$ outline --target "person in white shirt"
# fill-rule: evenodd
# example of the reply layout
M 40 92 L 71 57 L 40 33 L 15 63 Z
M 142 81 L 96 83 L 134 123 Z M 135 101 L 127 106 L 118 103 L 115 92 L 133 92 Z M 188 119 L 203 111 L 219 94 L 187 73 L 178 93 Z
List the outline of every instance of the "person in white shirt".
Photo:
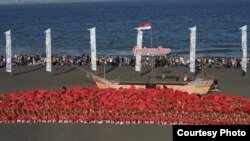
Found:
M 188 78 L 187 73 L 185 70 L 184 78 L 184 82 L 187 82 Z

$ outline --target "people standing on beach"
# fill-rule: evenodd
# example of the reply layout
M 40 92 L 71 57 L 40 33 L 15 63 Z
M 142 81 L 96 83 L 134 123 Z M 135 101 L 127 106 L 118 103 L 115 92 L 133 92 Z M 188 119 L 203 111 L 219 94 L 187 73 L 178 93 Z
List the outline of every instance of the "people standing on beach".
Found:
M 55 56 L 52 57 L 52 63 L 54 67 L 57 63 L 57 60 Z
M 90 61 L 90 56 L 88 55 L 87 54 L 86 63 L 85 65 L 88 66 L 89 65 L 91 60 Z
M 164 83 L 165 77 L 166 79 L 165 74 L 162 74 L 161 76 L 162 78 L 161 83 Z
M 185 70 L 184 77 L 184 82 L 187 82 L 188 78 L 187 73 Z
M 221 90 L 219 88 L 218 80 L 216 79 L 215 78 L 214 83 L 212 91 L 215 92 L 221 92 Z
M 66 93 L 67 89 L 66 86 L 63 86 L 62 89 L 62 93 L 61 91 L 62 94 Z
M 5 58 L 2 56 L 1 55 L 0 62 L 0 68 L 5 66 L 6 65 L 5 62 Z
M 241 67 L 240 63 L 241 59 L 239 58 L 234 58 L 226 57 L 228 58 L 218 57 L 214 58 L 212 57 L 208 57 L 206 58 L 197 58 L 196 61 L 197 66 L 196 68 L 200 70 L 202 66 L 206 68 L 239 68 Z M 55 54 L 52 58 L 52 62 L 54 66 L 76 65 L 83 66 L 89 66 L 91 59 L 89 55 L 85 54 L 81 56 L 59 56 Z M 12 64 L 18 66 L 22 65 L 35 66 L 40 65 L 44 66 L 46 63 L 46 56 L 42 54 L 23 54 L 19 55 L 15 55 L 12 60 Z M 186 58 L 179 56 L 172 56 L 164 57 L 166 56 L 155 57 L 155 66 L 158 67 L 176 67 L 180 66 L 189 67 L 190 61 Z M 103 65 L 106 59 L 107 65 L 118 66 L 122 67 L 123 66 L 134 66 L 135 64 L 135 58 L 133 57 L 125 56 L 127 57 L 121 56 L 115 56 L 117 57 L 111 56 L 97 56 L 97 65 Z M 147 57 L 142 57 L 142 63 L 143 67 L 147 67 L 150 66 L 149 59 L 148 55 Z M 6 60 L 4 56 L 3 55 L 0 59 L 0 66 L 3 67 L 6 65 Z M 246 66 L 250 67 L 250 60 L 248 57 L 248 65 Z

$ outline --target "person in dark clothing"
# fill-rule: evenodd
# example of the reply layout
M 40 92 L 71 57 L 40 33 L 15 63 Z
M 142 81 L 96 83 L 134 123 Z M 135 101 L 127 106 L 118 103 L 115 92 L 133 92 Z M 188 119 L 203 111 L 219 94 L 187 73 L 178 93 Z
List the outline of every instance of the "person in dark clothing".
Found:
M 62 88 L 62 93 L 64 93 L 68 90 L 67 89 L 64 85 Z
M 216 92 L 220 92 L 222 90 L 219 90 L 218 80 L 216 79 L 215 78 L 212 91 Z

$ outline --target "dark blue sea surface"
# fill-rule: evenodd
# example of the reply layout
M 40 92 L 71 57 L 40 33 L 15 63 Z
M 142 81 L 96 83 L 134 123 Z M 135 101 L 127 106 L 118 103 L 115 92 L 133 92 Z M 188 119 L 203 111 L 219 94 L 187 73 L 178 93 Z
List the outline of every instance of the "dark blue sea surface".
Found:
M 195 2 L 191 3 L 183 2 L 128 2 L 96 2 L 82 3 L 48 4 L 4 5 L 0 5 L 0 54 L 5 54 L 5 39 L 4 32 L 11 29 L 12 33 L 12 50 L 13 54 L 30 53 L 45 53 L 45 36 L 44 31 L 48 28 L 52 28 L 52 49 L 53 53 L 75 55 L 79 55 L 90 52 L 89 37 L 89 32 L 87 29 L 95 26 L 97 31 L 97 54 L 120 55 L 132 55 L 132 49 L 136 43 L 137 32 L 135 29 L 140 23 L 152 22 L 152 32 L 153 46 L 156 47 L 160 45 L 171 48 L 173 56 L 174 54 L 189 56 L 190 40 L 190 27 L 197 26 L 197 56 L 215 56 L 238 57 L 242 55 L 241 44 L 241 31 L 239 28 L 245 25 L 250 25 L 250 1 L 244 0 L 227 3 L 219 2 Z M 151 46 L 151 31 L 145 31 L 144 34 L 143 46 Z

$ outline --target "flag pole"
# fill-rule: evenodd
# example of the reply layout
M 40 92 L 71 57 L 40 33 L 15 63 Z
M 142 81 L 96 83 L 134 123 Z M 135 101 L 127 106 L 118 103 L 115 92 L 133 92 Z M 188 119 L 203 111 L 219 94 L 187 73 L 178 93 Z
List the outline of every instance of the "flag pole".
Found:
M 152 55 L 151 59 L 152 57 L 151 64 L 151 69 L 150 67 L 151 70 L 149 75 L 150 83 L 153 83 L 153 70 L 154 60 L 153 62 L 154 58 Z M 150 45 L 152 49 L 153 44 L 152 41 L 152 26 L 151 28 L 150 31 L 151 29 L 150 34 L 150 44 L 152 45 Z
M 152 26 L 151 29 L 151 48 L 153 48 L 153 37 Z
M 152 63 L 153 61 L 152 68 L 152 83 L 156 83 L 156 79 L 155 75 L 156 77 L 155 63 L 155 56 L 151 57 L 153 58 Z M 151 48 L 153 48 L 153 31 L 151 26 Z M 151 22 L 150 21 L 150 23 L 151 23 Z
M 106 61 L 107 55 L 105 53 L 104 64 L 104 79 L 106 79 L 106 70 L 105 72 Z

